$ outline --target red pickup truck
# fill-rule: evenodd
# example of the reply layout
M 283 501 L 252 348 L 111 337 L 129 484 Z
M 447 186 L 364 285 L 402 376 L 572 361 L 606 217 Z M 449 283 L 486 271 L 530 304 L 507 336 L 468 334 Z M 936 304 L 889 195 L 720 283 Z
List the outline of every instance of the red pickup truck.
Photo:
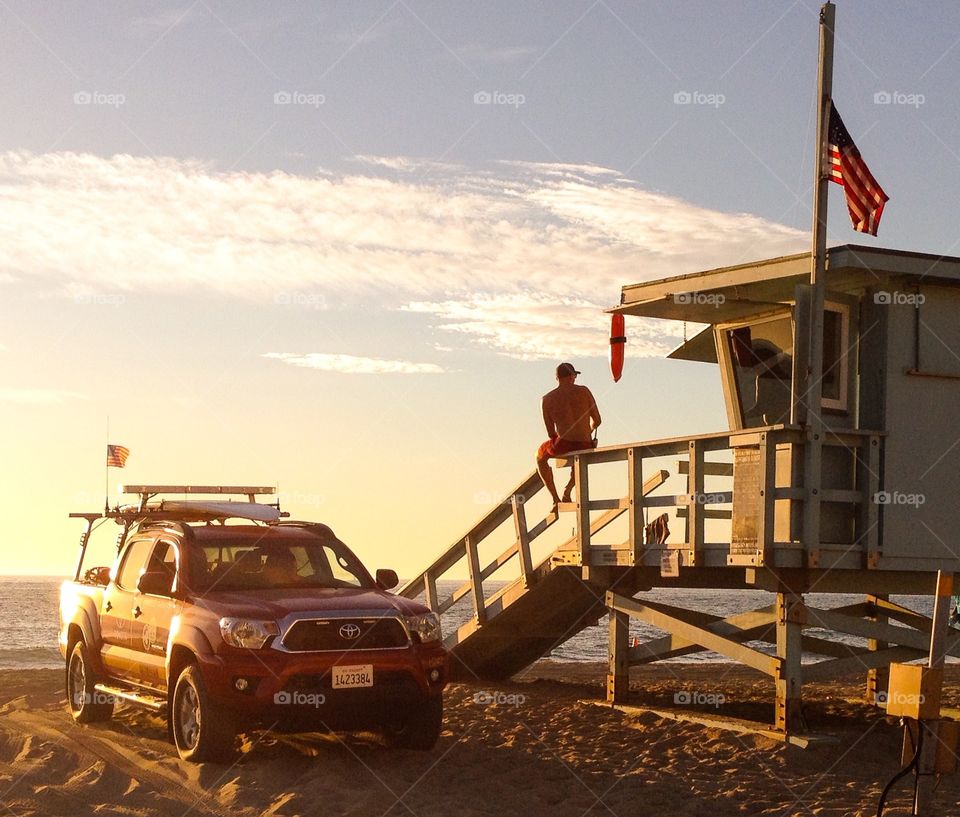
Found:
M 398 583 L 394 570 L 379 570 L 373 578 L 349 548 L 326 525 L 282 520 L 279 506 L 253 502 L 256 495 L 273 489 L 238 487 L 128 486 L 126 491 L 140 493 L 140 504 L 99 514 L 71 514 L 87 520 L 75 580 L 65 582 L 61 590 L 59 647 L 66 661 L 66 695 L 75 720 L 86 723 L 110 718 L 117 699 L 166 713 L 169 734 L 183 760 L 227 760 L 233 753 L 237 733 L 254 727 L 294 731 L 381 729 L 392 745 L 425 750 L 433 747 L 440 733 L 448 662 L 437 615 L 421 604 L 386 592 Z M 107 517 L 122 525 L 114 567 L 82 570 L 91 530 Z M 245 493 L 251 502 L 151 500 L 163 493 Z

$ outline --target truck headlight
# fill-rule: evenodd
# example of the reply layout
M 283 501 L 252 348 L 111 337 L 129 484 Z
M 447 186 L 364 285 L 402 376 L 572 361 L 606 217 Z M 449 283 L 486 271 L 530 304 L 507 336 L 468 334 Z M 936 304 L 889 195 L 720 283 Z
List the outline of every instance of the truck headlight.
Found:
M 424 643 L 441 640 L 442 636 L 441 625 L 439 616 L 432 612 L 428 613 L 406 616 L 405 621 L 410 632 L 416 634 L 422 643 Z
M 228 617 L 224 617 L 219 620 L 220 630 L 224 641 L 228 644 L 237 648 L 260 649 L 271 637 L 279 634 L 279 629 L 276 621 L 267 621 Z

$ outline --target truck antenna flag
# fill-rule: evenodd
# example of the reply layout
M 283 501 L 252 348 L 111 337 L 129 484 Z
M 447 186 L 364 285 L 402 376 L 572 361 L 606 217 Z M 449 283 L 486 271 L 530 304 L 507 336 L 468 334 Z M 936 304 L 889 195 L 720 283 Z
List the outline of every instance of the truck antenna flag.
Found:
M 834 105 L 831 103 L 828 138 L 830 180 L 844 187 L 847 206 L 855 230 L 876 236 L 879 223 L 885 204 L 889 199 L 869 170 Z
M 107 451 L 106 465 L 109 467 L 116 467 L 120 468 L 124 467 L 130 452 L 128 448 L 118 445 L 107 444 Z

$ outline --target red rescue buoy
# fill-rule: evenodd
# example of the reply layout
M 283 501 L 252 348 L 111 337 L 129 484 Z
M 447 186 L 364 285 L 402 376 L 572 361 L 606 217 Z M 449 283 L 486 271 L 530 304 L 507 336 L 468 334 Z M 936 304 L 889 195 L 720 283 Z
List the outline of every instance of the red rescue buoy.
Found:
M 626 343 L 624 315 L 621 313 L 613 313 L 611 323 L 610 350 L 609 355 L 612 375 L 613 375 L 614 382 L 618 382 L 621 377 L 623 369 Z

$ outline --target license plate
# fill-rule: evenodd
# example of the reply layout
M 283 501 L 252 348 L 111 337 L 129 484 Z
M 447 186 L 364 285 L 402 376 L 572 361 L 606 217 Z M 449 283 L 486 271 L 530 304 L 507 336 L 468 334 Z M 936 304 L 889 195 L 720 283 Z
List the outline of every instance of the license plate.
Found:
M 352 665 L 350 666 L 334 666 L 332 672 L 332 685 L 333 689 L 344 688 L 373 687 L 373 665 Z

